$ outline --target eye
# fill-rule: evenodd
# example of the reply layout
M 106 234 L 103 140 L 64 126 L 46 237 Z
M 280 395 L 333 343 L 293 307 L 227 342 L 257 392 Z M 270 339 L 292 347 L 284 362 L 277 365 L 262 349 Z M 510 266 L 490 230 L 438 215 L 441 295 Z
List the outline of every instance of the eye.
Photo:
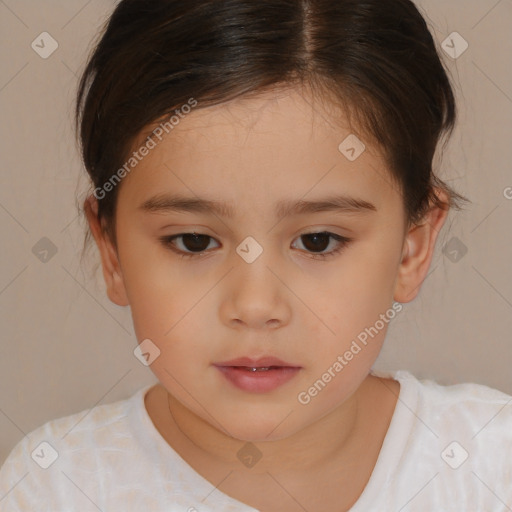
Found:
M 351 239 L 328 232 L 314 232 L 301 235 L 298 239 L 303 243 L 307 251 L 314 251 L 309 255 L 314 259 L 324 259 L 337 254 L 351 241 Z M 323 252 L 330 244 L 330 239 L 335 240 L 334 249 L 328 252 L 324 253 Z
M 207 235 L 196 233 L 182 233 L 177 235 L 160 237 L 160 239 L 164 246 L 168 247 L 175 252 L 181 257 L 185 257 L 202 256 L 209 245 L 209 240 L 214 240 L 213 238 Z M 173 241 L 181 239 L 181 248 L 177 248 Z

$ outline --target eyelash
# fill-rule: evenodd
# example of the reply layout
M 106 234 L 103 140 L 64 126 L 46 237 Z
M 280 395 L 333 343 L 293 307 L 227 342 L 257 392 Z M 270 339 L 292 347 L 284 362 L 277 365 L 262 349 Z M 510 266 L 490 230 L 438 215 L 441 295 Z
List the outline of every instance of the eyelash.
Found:
M 310 258 L 315 259 L 323 260 L 336 255 L 342 251 L 352 240 L 352 239 L 329 232 L 325 231 L 318 232 L 312 232 L 304 233 L 297 238 L 310 235 L 327 235 L 331 238 L 339 242 L 336 248 L 327 253 L 308 253 Z M 163 245 L 173 251 L 181 258 L 188 258 L 195 257 L 199 258 L 204 256 L 208 253 L 204 251 L 202 252 L 192 253 L 185 252 L 175 248 L 172 242 L 177 238 L 181 237 L 188 234 L 193 235 L 207 236 L 208 238 L 213 239 L 213 237 L 199 233 L 193 232 L 195 233 L 182 233 L 170 236 L 166 236 L 160 237 L 160 240 Z

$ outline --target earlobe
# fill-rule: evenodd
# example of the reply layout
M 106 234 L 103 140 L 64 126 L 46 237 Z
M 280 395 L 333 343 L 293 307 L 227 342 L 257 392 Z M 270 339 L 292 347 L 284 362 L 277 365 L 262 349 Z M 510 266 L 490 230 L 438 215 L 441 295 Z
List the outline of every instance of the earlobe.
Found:
M 394 295 L 394 300 L 401 303 L 410 302 L 416 297 L 427 274 L 431 263 L 437 237 L 445 221 L 448 214 L 448 209 L 443 209 L 436 206 L 432 206 L 420 223 L 412 226 L 406 235 L 404 242 L 401 261 L 399 266 Z M 444 192 L 437 191 L 444 201 L 448 201 Z
M 107 294 L 110 300 L 114 303 L 120 306 L 125 306 L 129 305 L 122 273 L 116 249 L 114 247 L 110 238 L 104 229 L 98 216 L 98 206 L 97 199 L 92 195 L 87 197 L 84 203 L 84 210 L 90 229 L 98 247 L 100 253 L 103 275 L 106 284 Z

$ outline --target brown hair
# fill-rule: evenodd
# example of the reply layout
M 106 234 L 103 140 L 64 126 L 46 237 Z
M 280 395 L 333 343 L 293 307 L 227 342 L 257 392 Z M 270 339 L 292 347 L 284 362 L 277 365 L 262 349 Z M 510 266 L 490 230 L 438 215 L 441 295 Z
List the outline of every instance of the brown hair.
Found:
M 360 125 L 381 147 L 394 180 L 400 185 L 408 221 L 417 223 L 432 204 L 443 208 L 456 207 L 466 199 L 452 190 L 433 173 L 434 154 L 443 134 L 451 135 L 456 120 L 456 105 L 450 82 L 424 18 L 410 0 L 121 0 L 110 17 L 87 63 L 79 84 L 76 102 L 76 127 L 84 163 L 95 187 L 101 187 L 126 162 L 135 140 L 149 126 L 187 102 L 192 96 L 200 106 L 217 105 L 240 96 L 260 92 L 275 86 L 307 84 L 355 114 Z M 115 243 L 115 208 L 119 185 L 99 200 L 98 215 Z M 449 194 L 449 203 L 444 203 L 433 191 L 437 186 Z

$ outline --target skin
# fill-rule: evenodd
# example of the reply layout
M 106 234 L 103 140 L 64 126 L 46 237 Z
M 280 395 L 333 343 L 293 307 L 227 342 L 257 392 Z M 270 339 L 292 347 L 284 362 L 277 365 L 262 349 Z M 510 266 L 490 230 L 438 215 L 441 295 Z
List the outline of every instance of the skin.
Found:
M 225 493 L 260 510 L 348 510 L 359 497 L 370 477 L 395 407 L 400 385 L 392 379 L 381 379 L 369 373 L 385 338 L 387 324 L 306 406 L 298 402 L 298 393 L 308 390 L 349 347 L 358 334 L 371 326 L 396 302 L 405 303 L 414 300 L 428 271 L 438 233 L 444 222 L 448 211 L 433 207 L 418 225 L 407 224 L 402 198 L 378 148 L 368 138 L 357 132 L 367 149 L 352 163 L 337 148 L 354 129 L 342 114 L 335 119 L 305 90 L 290 89 L 237 100 L 218 106 L 194 110 L 125 177 L 120 186 L 116 214 L 117 250 L 100 225 L 95 198 L 91 196 L 84 205 L 90 228 L 99 247 L 108 296 L 116 304 L 131 307 L 138 342 L 148 338 L 162 351 L 150 367 L 160 382 L 145 395 L 146 410 L 164 439 L 198 472 Z M 211 364 L 242 356 L 258 357 L 270 354 L 302 368 L 293 379 L 270 393 L 249 393 L 236 388 Z M 335 193 L 344 194 L 373 203 L 378 211 L 359 213 L 322 212 L 277 219 L 273 206 L 282 199 L 316 200 Z M 229 218 L 210 213 L 144 212 L 138 207 L 149 198 L 164 191 L 232 203 L 236 216 Z M 203 257 L 181 258 L 158 238 L 192 231 L 212 237 Z M 323 259 L 314 258 L 314 247 L 300 235 L 326 231 L 353 239 L 338 253 Z M 253 263 L 246 263 L 235 250 L 248 235 L 254 238 L 264 250 Z M 236 454 L 250 440 L 263 455 L 253 468 L 243 466 Z M 332 238 L 319 251 L 327 254 L 339 245 Z M 174 248 L 191 252 L 182 239 L 174 240 Z

